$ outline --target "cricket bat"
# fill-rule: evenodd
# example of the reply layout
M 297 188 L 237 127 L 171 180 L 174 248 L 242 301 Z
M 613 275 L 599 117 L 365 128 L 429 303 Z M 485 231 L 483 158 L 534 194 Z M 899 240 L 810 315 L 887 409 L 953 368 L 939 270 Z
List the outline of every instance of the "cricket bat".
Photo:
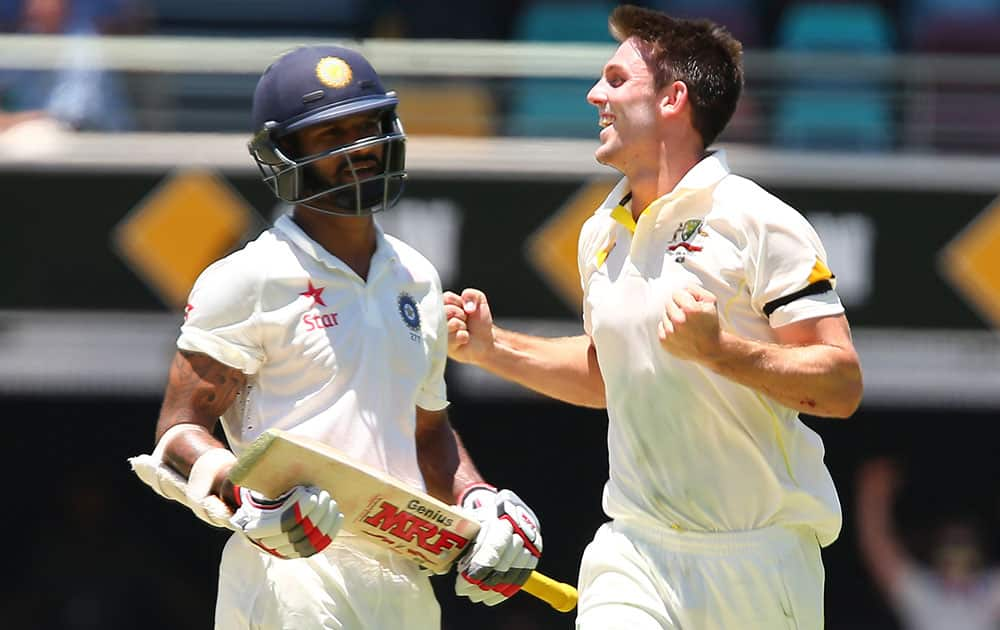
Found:
M 294 485 L 310 485 L 327 490 L 336 501 L 344 517 L 342 529 L 402 555 L 436 572 L 446 572 L 473 543 L 480 528 L 478 521 L 466 518 L 459 510 L 380 471 L 352 460 L 332 447 L 319 441 L 271 428 L 258 437 L 238 458 L 229 475 L 233 483 L 274 498 Z M 522 589 L 562 612 L 569 612 L 577 605 L 577 591 L 573 586 L 559 582 L 533 571 Z

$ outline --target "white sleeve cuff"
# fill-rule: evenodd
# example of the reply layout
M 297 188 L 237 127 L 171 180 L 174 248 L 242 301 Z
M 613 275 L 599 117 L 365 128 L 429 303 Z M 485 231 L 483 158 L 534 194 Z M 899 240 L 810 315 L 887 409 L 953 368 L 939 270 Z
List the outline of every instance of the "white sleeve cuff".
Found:
M 199 502 L 211 494 L 212 486 L 220 470 L 235 463 L 237 459 L 232 452 L 224 448 L 215 448 L 202 453 L 192 466 L 188 478 L 186 494 L 192 502 Z
M 184 325 L 181 329 L 181 334 L 177 341 L 178 348 L 189 351 L 203 353 L 226 365 L 240 370 L 246 374 L 255 374 L 265 358 L 258 353 L 236 345 L 204 330 Z
M 821 294 L 802 297 L 778 308 L 769 316 L 770 327 L 774 328 L 809 319 L 840 314 L 844 313 L 844 308 L 836 291 L 828 291 Z
M 448 407 L 450 403 L 447 399 L 435 394 L 428 393 L 426 390 L 420 390 L 417 397 L 416 405 L 422 409 L 429 411 L 440 411 Z

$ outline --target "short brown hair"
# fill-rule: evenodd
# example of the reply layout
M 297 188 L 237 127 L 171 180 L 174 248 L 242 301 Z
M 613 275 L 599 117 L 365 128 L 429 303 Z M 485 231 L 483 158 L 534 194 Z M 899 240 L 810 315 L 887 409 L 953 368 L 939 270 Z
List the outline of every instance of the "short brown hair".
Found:
M 733 114 L 743 86 L 742 45 L 725 28 L 710 21 L 673 18 L 661 12 L 631 5 L 623 5 L 616 8 L 609 17 L 609 30 L 617 41 L 623 42 L 633 37 L 638 40 L 638 50 L 653 72 L 654 88 L 658 91 L 674 81 L 683 81 L 688 88 L 689 100 L 692 106 L 692 123 L 701 136 L 706 147 L 714 141 L 728 123 Z

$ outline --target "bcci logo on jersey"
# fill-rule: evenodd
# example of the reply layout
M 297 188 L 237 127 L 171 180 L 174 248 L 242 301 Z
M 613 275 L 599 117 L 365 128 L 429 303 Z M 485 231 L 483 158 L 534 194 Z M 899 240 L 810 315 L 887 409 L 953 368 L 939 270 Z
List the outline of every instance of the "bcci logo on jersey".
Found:
M 416 302 L 413 297 L 404 292 L 398 296 L 398 307 L 399 313 L 403 321 L 409 329 L 411 338 L 416 341 L 420 339 L 421 324 L 419 311 Z
M 694 245 L 694 241 L 698 236 L 705 237 L 709 234 L 701 229 L 703 225 L 703 219 L 688 219 L 679 223 L 668 245 L 667 250 L 675 255 L 675 261 L 679 263 L 683 263 L 687 254 L 689 253 L 701 251 L 703 246 Z

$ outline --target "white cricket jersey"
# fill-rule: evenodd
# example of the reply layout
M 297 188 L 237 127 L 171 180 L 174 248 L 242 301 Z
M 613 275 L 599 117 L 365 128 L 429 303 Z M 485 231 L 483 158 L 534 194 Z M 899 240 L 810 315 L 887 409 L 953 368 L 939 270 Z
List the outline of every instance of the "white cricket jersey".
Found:
M 730 173 L 723 152 L 714 152 L 691 169 L 672 192 L 652 202 L 635 223 L 627 206 L 628 181 L 623 179 L 581 230 L 578 253 L 584 294 L 583 313 L 585 330 L 593 338 L 606 388 L 610 477 L 604 492 L 604 509 L 610 517 L 633 523 L 700 531 L 738 531 L 780 525 L 812 527 L 824 547 L 837 537 L 842 521 L 838 496 L 823 460 L 823 441 L 799 420 L 796 411 L 691 361 L 676 359 L 661 347 L 656 330 L 671 292 L 690 284 L 700 285 L 716 296 L 722 329 L 742 337 L 767 342 L 774 341 L 773 327 L 843 312 L 819 237 L 800 214 L 752 182 Z
M 414 436 L 416 407 L 437 411 L 447 406 L 444 372 L 447 355 L 447 337 L 439 275 L 429 261 L 409 246 L 377 229 L 377 245 L 366 281 L 309 237 L 286 215 L 247 246 L 210 266 L 199 277 L 190 295 L 186 320 L 177 343 L 180 349 L 204 353 L 249 375 L 246 386 L 221 420 L 230 445 L 236 454 L 265 430 L 274 427 L 321 440 L 355 458 L 422 490 L 425 486 L 417 462 Z

